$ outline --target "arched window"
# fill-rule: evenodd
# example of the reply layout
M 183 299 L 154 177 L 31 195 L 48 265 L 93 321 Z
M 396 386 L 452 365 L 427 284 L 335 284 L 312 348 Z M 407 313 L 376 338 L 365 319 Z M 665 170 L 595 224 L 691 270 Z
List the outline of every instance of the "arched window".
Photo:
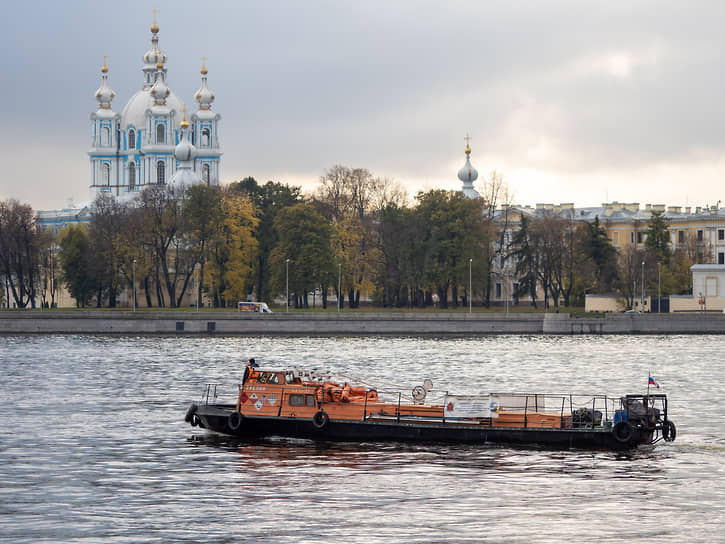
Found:
M 161 185 L 165 184 L 165 162 L 161 160 L 157 162 L 157 184 Z
M 136 180 L 136 167 L 135 163 L 131 162 L 128 167 L 128 183 L 130 190 L 133 190 L 135 186 Z
M 102 127 L 101 132 L 101 147 L 106 147 L 110 145 L 110 128 L 108 127 Z
M 128 134 L 128 149 L 136 149 L 136 135 L 135 130 L 131 129 Z
M 210 168 L 209 164 L 203 164 L 202 169 L 202 181 L 207 185 L 209 185 L 210 181 Z
M 204 128 L 201 132 L 201 147 L 209 147 L 210 143 L 210 131 L 208 128 Z
M 165 143 L 165 128 L 163 124 L 158 124 L 156 128 L 156 142 L 157 144 L 161 144 Z
M 101 175 L 102 179 L 101 181 L 101 185 L 105 186 L 109 186 L 110 184 L 110 165 L 107 163 L 103 163 L 101 167 Z

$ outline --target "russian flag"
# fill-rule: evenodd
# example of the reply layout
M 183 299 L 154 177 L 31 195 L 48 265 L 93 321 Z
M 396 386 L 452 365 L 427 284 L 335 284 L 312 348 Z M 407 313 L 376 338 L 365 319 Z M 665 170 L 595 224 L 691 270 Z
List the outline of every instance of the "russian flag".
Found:
M 650 375 L 649 377 L 648 386 L 650 385 L 655 387 L 659 390 L 660 386 Z

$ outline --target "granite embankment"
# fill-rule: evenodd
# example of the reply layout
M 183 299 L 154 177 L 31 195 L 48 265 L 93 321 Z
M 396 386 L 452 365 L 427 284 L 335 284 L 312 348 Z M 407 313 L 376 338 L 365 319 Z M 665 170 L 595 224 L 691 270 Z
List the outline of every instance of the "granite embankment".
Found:
M 554 334 L 561 335 L 594 334 L 725 334 L 725 314 L 718 313 L 674 314 L 608 314 L 603 317 L 574 317 L 564 313 L 528 314 L 524 313 L 494 314 L 485 313 L 377 312 L 307 313 L 299 312 L 264 314 L 241 314 L 233 312 L 105 311 L 14 311 L 0 311 L 0 334 L 112 334 L 187 335 L 192 334 L 245 335 L 425 335 L 430 336 L 512 334 Z

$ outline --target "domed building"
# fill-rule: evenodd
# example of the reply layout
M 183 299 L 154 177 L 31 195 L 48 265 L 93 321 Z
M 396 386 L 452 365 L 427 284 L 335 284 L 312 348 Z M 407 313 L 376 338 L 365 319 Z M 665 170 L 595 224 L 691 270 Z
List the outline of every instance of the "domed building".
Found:
M 108 82 L 108 67 L 104 58 L 100 88 L 96 92 L 95 97 L 98 102 L 98 109 L 90 115 L 92 126 L 92 141 L 89 153 L 91 168 L 91 181 L 90 196 L 93 201 L 99 193 L 108 192 L 119 198 L 129 198 L 148 186 L 169 184 L 184 161 L 184 183 L 191 181 L 219 186 L 221 149 L 219 139 L 220 115 L 211 111 L 214 94 L 208 89 L 206 65 L 202 64 L 201 85 L 194 97 L 198 105 L 196 112 L 191 115 L 191 124 L 186 121 L 184 103 L 170 88 L 167 82 L 166 54 L 159 47 L 159 28 L 155 21 L 151 27 L 151 47 L 143 57 L 143 86 L 130 99 L 120 113 L 113 112 L 112 103 L 115 95 Z M 184 147 L 188 153 L 178 150 L 185 158 L 179 159 L 173 153 L 186 133 Z

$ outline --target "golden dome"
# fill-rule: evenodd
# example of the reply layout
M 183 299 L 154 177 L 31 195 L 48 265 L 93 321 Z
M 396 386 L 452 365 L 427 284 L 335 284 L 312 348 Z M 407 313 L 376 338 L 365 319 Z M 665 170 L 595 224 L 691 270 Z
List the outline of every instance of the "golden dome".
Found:
M 471 152 L 471 150 L 469 146 L 467 144 L 465 151 L 466 154 L 470 154 Z
M 102 73 L 106 74 L 108 71 L 107 63 L 106 62 L 107 57 L 108 56 L 104 55 L 104 61 L 103 65 L 101 69 Z

